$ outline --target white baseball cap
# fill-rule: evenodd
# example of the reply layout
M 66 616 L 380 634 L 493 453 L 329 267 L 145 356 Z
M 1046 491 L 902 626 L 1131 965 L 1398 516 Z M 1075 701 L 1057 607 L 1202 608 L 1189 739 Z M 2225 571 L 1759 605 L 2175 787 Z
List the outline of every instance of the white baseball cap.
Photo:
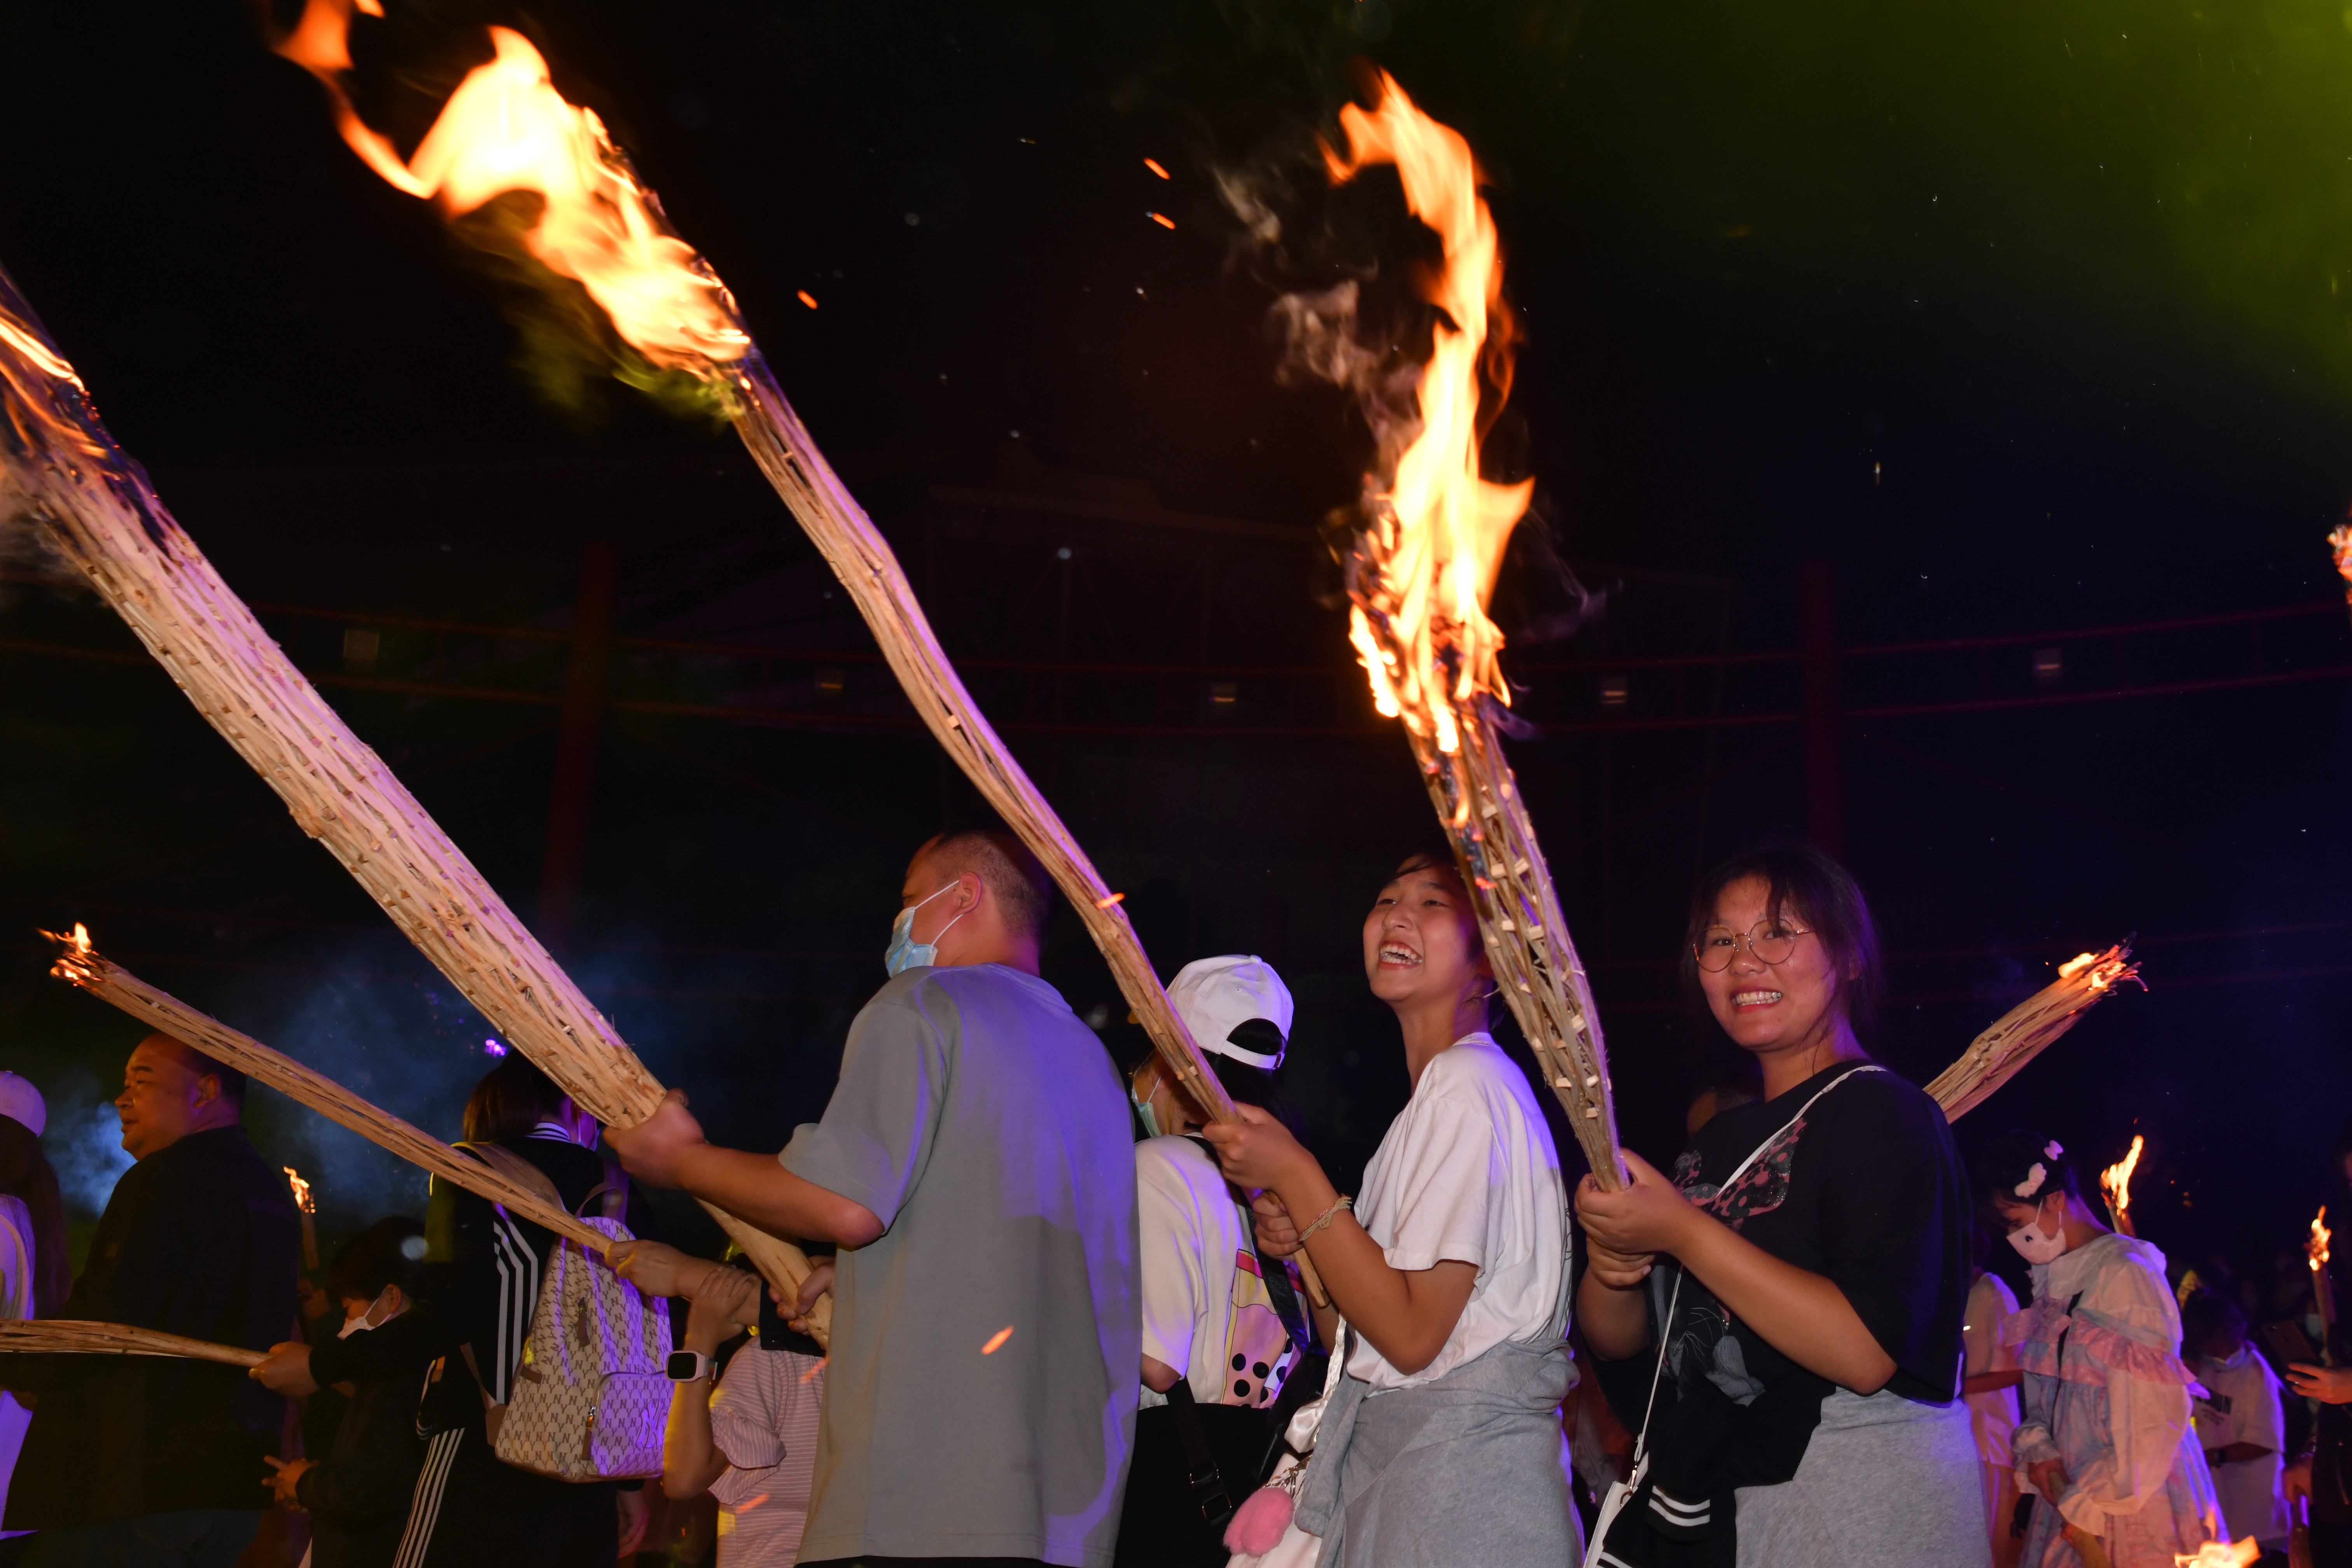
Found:
M 29 1080 L 12 1071 L 0 1069 L 0 1113 L 24 1125 L 37 1138 L 46 1128 L 46 1107 L 43 1096 Z
M 1291 994 L 1273 968 L 1255 955 L 1231 954 L 1196 960 L 1181 969 L 1167 990 L 1171 1005 L 1203 1050 L 1270 1071 L 1281 1066 L 1295 1015 Z M 1266 1020 L 1278 1031 L 1281 1045 L 1271 1054 L 1253 1049 L 1233 1038 L 1237 1028 L 1255 1020 Z

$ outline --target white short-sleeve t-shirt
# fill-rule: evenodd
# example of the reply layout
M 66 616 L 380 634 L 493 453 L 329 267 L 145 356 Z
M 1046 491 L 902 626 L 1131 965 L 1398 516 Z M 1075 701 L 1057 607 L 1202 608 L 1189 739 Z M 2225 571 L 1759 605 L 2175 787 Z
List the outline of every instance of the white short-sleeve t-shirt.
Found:
M 1222 1397 L 1235 1258 L 1244 1245 L 1240 1213 L 1216 1164 L 1197 1144 L 1185 1137 L 1160 1136 L 1136 1145 L 1139 1252 L 1140 1259 L 1142 1352 L 1185 1375 L 1197 1403 L 1215 1405 Z M 1144 1387 L 1140 1396 L 1143 1408 L 1165 1404 L 1167 1396 Z
M 1358 1335 L 1347 1369 L 1378 1393 L 1427 1384 L 1504 1341 L 1530 1342 L 1550 1323 L 1561 1290 L 1568 1243 L 1566 1198 L 1557 1152 L 1526 1076 L 1484 1032 L 1466 1037 L 1432 1059 L 1368 1165 L 1354 1213 L 1394 1268 L 1417 1273 L 1448 1258 L 1478 1268 L 1470 1300 L 1437 1357 L 1418 1373 L 1402 1374 Z

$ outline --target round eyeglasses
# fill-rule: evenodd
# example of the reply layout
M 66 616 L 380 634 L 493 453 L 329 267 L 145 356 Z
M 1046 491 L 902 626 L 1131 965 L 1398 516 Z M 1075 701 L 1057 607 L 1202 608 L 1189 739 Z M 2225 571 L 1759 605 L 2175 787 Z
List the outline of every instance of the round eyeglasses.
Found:
M 1779 965 L 1792 954 L 1799 938 L 1815 933 L 1780 924 L 1768 918 L 1743 933 L 1723 925 L 1709 926 L 1693 950 L 1698 968 L 1709 973 L 1720 973 L 1728 967 L 1743 942 L 1756 961 L 1769 966 Z

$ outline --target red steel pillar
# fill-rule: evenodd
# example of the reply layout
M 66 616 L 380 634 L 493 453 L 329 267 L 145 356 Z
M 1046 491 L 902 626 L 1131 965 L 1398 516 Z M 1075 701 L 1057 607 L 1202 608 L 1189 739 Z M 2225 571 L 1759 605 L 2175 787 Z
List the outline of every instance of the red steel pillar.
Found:
M 1800 575 L 1800 612 L 1802 729 L 1806 770 L 1809 838 L 1814 847 L 1835 858 L 1843 855 L 1842 754 L 1834 576 L 1832 563 L 1820 560 L 1802 564 Z
M 563 957 L 572 937 L 592 802 L 598 737 L 604 708 L 616 613 L 618 557 L 612 544 L 595 542 L 584 549 L 559 729 L 558 746 L 544 853 L 537 934 L 557 956 Z

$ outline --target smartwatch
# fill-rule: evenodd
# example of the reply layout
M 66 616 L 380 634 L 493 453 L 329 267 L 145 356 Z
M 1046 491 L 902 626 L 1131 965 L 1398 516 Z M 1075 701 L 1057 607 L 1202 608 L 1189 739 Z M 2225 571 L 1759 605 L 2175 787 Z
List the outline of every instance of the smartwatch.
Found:
M 681 1350 L 674 1352 L 668 1356 L 666 1366 L 667 1377 L 674 1383 L 686 1384 L 701 1380 L 711 1375 L 712 1362 L 709 1357 L 698 1352 Z

